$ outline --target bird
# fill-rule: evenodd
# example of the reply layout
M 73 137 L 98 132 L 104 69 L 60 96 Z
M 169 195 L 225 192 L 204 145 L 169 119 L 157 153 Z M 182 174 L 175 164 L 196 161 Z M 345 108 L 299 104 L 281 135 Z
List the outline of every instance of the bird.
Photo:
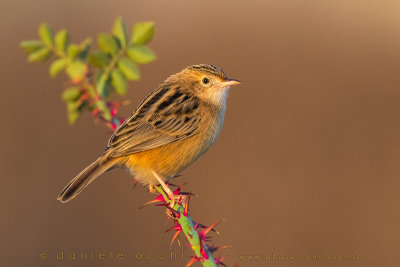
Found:
M 149 187 L 150 192 L 154 191 L 154 186 L 159 184 L 166 186 L 165 182 L 177 175 L 193 163 L 201 156 L 214 144 L 220 133 L 224 122 L 227 95 L 231 86 L 241 84 L 238 80 L 228 78 L 227 74 L 219 67 L 209 64 L 189 65 L 181 71 L 168 77 L 158 88 L 148 95 L 136 109 L 115 131 L 110 138 L 103 154 L 71 180 L 60 193 L 57 199 L 64 204 L 74 198 L 85 188 L 104 172 L 116 168 L 125 168 L 142 184 Z

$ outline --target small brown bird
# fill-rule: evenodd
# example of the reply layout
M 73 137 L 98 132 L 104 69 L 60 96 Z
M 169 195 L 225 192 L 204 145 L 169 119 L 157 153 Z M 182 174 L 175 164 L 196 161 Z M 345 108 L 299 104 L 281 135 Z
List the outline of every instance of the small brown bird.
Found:
M 218 67 L 206 64 L 188 66 L 180 72 L 168 78 L 142 102 L 133 114 L 113 133 L 103 154 L 74 178 L 62 191 L 58 197 L 61 202 L 66 202 L 77 196 L 83 189 L 104 172 L 115 167 L 121 167 L 128 168 L 133 175 L 144 185 L 149 185 L 150 189 L 158 183 L 164 185 L 164 181 L 175 176 L 204 154 L 216 140 L 222 128 L 225 111 L 227 94 L 230 86 L 240 84 L 237 80 L 231 79 Z

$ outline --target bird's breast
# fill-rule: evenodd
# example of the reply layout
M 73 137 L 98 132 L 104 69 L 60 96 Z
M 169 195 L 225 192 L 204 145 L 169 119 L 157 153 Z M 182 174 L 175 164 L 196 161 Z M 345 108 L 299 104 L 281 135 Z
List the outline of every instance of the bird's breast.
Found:
M 217 113 L 207 112 L 202 114 L 200 123 L 196 134 L 192 136 L 161 147 L 133 154 L 127 157 L 126 165 L 130 168 L 132 172 L 141 177 L 147 177 L 145 182 L 150 183 L 153 178 L 149 170 L 154 170 L 164 177 L 172 177 L 180 172 L 189 166 L 208 150 L 214 143 L 218 137 L 221 131 L 224 119 L 224 115 L 225 109 L 214 110 L 212 110 Z

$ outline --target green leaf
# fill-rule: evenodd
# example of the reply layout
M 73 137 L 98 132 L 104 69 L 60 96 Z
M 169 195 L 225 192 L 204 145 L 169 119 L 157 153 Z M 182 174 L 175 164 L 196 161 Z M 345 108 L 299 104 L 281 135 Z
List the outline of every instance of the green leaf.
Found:
M 79 88 L 80 87 L 70 87 L 66 89 L 65 89 L 62 94 L 62 99 L 67 102 L 74 102 L 78 100 L 81 95 L 82 92 L 81 91 Z
M 138 63 L 142 64 L 149 63 L 155 60 L 156 58 L 156 56 L 154 52 L 149 48 L 143 45 L 130 45 L 127 50 L 127 54 L 130 58 Z
M 92 42 L 91 38 L 86 38 L 80 45 L 80 55 L 79 55 L 81 60 L 85 61 L 87 58 L 87 57 L 89 54 L 90 47 Z
M 96 67 L 100 68 L 104 68 L 107 67 L 110 61 L 109 57 L 105 53 L 100 51 L 97 51 L 89 55 L 89 63 Z
M 39 62 L 43 61 L 47 59 L 51 56 L 52 52 L 51 51 L 48 47 L 43 47 L 38 50 L 35 50 L 37 51 L 31 53 L 28 58 L 28 62 Z
M 140 73 L 138 68 L 136 64 L 129 59 L 127 58 L 123 58 L 119 60 L 117 64 L 120 71 L 125 75 L 128 80 L 139 80 L 140 78 Z
M 79 61 L 74 61 L 67 66 L 66 71 L 67 75 L 69 76 L 71 80 L 75 81 L 79 81 L 80 80 L 84 77 L 86 69 L 86 66 L 83 62 Z
M 20 42 L 20 47 L 24 50 L 29 53 L 34 52 L 38 50 L 44 46 L 42 42 L 38 40 L 28 40 Z
M 50 77 L 54 78 L 55 77 L 63 70 L 68 62 L 68 59 L 62 58 L 54 61 L 53 61 L 51 65 L 50 66 L 49 71 Z
M 106 97 L 109 93 L 109 75 L 102 71 L 101 70 L 98 74 L 97 72 L 96 81 L 96 89 L 99 94 L 104 97 Z
M 77 108 L 75 103 L 71 102 L 67 102 L 67 108 L 68 116 L 68 120 L 71 125 L 74 124 L 79 117 L 80 113 L 80 110 Z
M 120 43 L 122 48 L 125 48 L 128 42 L 128 39 L 126 27 L 121 17 L 118 17 L 115 21 L 113 26 L 112 33 L 113 33 L 115 37 L 117 37 Z
M 69 57 L 69 58 L 73 59 L 74 58 L 81 53 L 81 49 L 80 46 L 79 46 L 75 44 L 72 44 L 68 46 L 67 53 Z
M 77 101 L 80 97 L 82 95 L 82 91 L 77 87 L 71 87 L 66 89 L 65 89 L 62 95 L 63 100 L 67 102 L 67 104 L 68 120 L 70 124 L 74 124 L 79 117 L 81 110 L 82 104 L 77 102 Z
M 102 111 L 102 114 L 105 119 L 109 121 L 111 120 L 111 116 L 110 112 L 107 108 L 105 102 L 101 100 L 100 100 L 96 102 L 96 105 L 99 110 Z
M 50 47 L 52 47 L 54 42 L 54 35 L 53 31 L 49 25 L 45 23 L 42 23 L 39 27 L 38 33 L 40 37 L 44 44 Z
M 117 93 L 121 95 L 125 95 L 127 90 L 127 81 L 125 77 L 120 70 L 116 69 L 114 69 L 111 73 L 111 83 Z
M 97 93 L 94 85 L 90 84 L 87 87 L 87 88 L 89 95 L 90 98 L 97 98 Z
M 106 53 L 112 54 L 115 55 L 118 49 L 118 45 L 114 38 L 110 35 L 104 33 L 100 33 L 98 37 L 98 45 L 100 49 L 101 50 Z
M 133 27 L 133 32 L 131 42 L 134 44 L 145 44 L 151 41 L 153 37 L 154 33 L 154 28 L 155 26 L 154 22 L 139 22 L 141 23 L 136 23 Z
M 64 29 L 59 31 L 58 31 L 55 37 L 55 41 L 57 49 L 63 52 L 66 52 L 66 50 L 69 44 L 70 38 L 68 31 Z

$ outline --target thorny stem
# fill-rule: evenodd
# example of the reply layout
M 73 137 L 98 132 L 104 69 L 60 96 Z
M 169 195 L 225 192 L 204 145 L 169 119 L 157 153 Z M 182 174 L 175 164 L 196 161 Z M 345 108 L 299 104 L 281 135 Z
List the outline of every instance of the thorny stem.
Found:
M 214 225 L 207 228 L 199 232 L 199 224 L 194 222 L 191 218 L 187 206 L 189 202 L 188 198 L 185 204 L 184 201 L 175 202 L 174 206 L 169 208 L 174 216 L 175 223 L 179 226 L 175 230 L 183 232 L 191 247 L 195 254 L 191 261 L 186 265 L 189 266 L 197 261 L 201 262 L 203 266 L 208 267 L 215 267 L 219 265 L 219 264 L 223 264 L 219 258 L 215 258 L 212 251 L 205 243 L 207 233 L 212 229 Z M 158 201 L 164 202 L 166 206 L 169 206 L 172 200 L 168 196 L 161 186 L 155 186 L 155 188 L 159 194 L 160 194 L 158 198 L 163 198 Z M 174 194 L 178 194 L 180 193 L 175 191 Z

